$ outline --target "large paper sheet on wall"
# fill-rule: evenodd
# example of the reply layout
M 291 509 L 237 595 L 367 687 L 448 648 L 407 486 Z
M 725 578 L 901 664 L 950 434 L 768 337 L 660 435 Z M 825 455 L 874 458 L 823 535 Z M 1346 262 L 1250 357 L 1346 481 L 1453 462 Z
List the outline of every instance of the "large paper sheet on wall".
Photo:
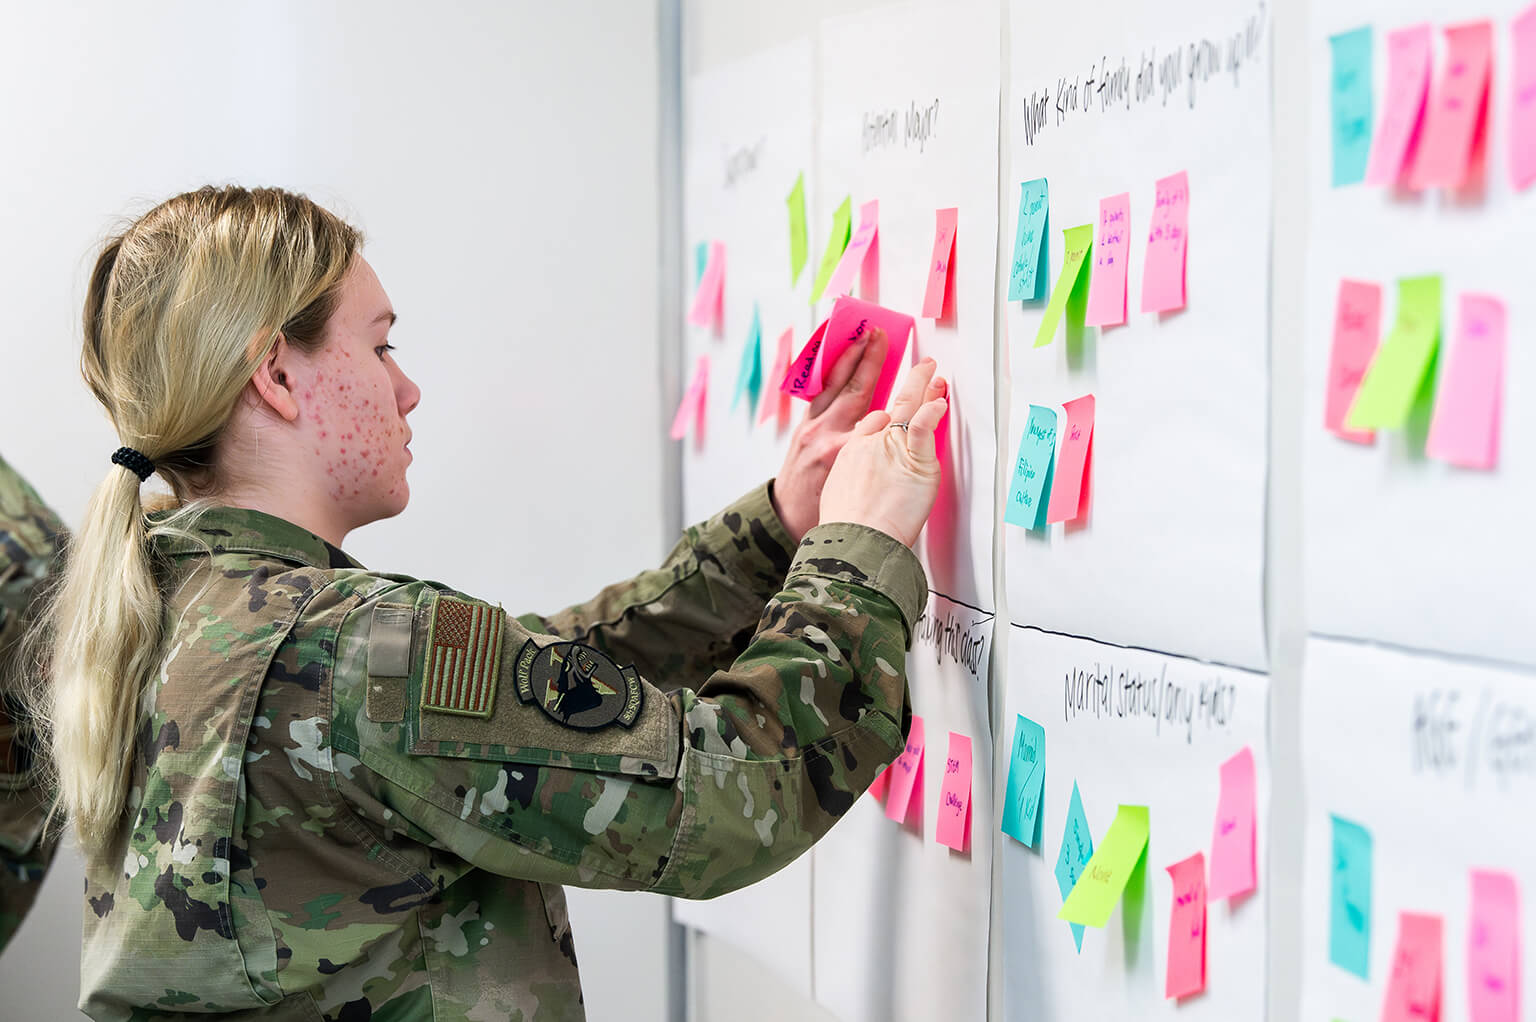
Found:
M 1262 598 L 1267 442 L 1270 198 L 1270 9 L 1262 1 L 1182 0 L 1175 10 L 1134 0 L 1050 7 L 1016 0 L 1011 4 L 1011 86 L 1005 114 L 1011 143 L 1003 180 L 1004 287 L 1009 287 L 1023 182 L 1045 177 L 1049 190 L 1048 255 L 1043 291 L 1050 292 L 1064 262 L 1063 228 L 1098 224 L 1101 200 L 1129 193 L 1127 326 L 1057 329 L 1049 345 L 1034 346 L 1047 301 L 1008 301 L 1004 334 L 1011 374 L 1011 418 L 1002 455 L 1010 476 L 1031 405 L 1055 407 L 1089 393 L 1096 397 L 1087 519 L 1034 530 L 1005 525 L 1009 613 L 1016 622 L 1251 667 L 1266 665 Z M 1186 306 L 1177 312 L 1142 313 L 1141 298 L 1157 181 L 1184 171 L 1188 175 Z
M 1529 0 L 1490 0 L 1472 10 L 1450 0 L 1403 0 L 1389 5 L 1369 0 L 1315 0 L 1309 13 L 1310 139 L 1307 174 L 1310 215 L 1305 350 L 1304 458 L 1307 615 L 1312 632 L 1381 640 L 1408 646 L 1536 665 L 1536 591 L 1528 582 L 1536 572 L 1536 544 L 1527 541 L 1536 476 L 1536 404 L 1521 398 L 1536 390 L 1536 350 L 1524 342 L 1536 317 L 1527 251 L 1536 221 L 1536 190 L 1515 191 L 1509 181 L 1511 20 Z M 1405 429 L 1379 431 L 1371 446 L 1346 441 L 1325 430 L 1325 405 L 1340 280 L 1347 278 L 1382 286 L 1381 335 L 1395 319 L 1397 278 L 1423 274 L 1442 275 L 1440 386 L 1454 334 L 1459 294 L 1488 293 L 1502 300 L 1508 312 L 1501 450 L 1494 470 L 1460 469 L 1425 456 L 1427 416 L 1416 412 Z M 1374 124 L 1381 123 L 1387 98 L 1388 32 L 1421 23 L 1433 26 L 1435 76 L 1444 70 L 1447 58 L 1441 27 L 1484 17 L 1492 20 L 1495 40 L 1486 170 L 1482 195 L 1468 197 L 1436 188 L 1412 193 L 1361 183 L 1333 187 L 1332 55 L 1329 36 L 1363 27 L 1372 29 Z
M 1432 915 L 1441 919 L 1439 1013 L 1442 1022 L 1468 1022 L 1469 986 L 1488 990 L 1509 984 L 1496 967 L 1469 977 L 1468 960 L 1477 920 L 1491 925 L 1491 913 L 1473 910 L 1472 871 L 1506 873 L 1516 884 L 1518 904 L 1503 896 L 1517 922 L 1530 919 L 1529 901 L 1536 893 L 1536 864 L 1532 860 L 1530 808 L 1536 792 L 1536 678 L 1528 672 L 1315 637 L 1307 643 L 1304 683 L 1303 732 L 1306 792 L 1302 1009 L 1304 1018 L 1376 1019 L 1382 1016 L 1393 966 L 1401 912 Z M 1536 952 L 1527 929 L 1517 955 L 1504 958 L 1529 977 L 1536 966 Z M 1368 834 L 1368 849 L 1357 839 L 1336 843 L 1336 817 Z M 1341 960 L 1363 966 L 1364 977 L 1334 962 L 1336 947 Z M 1498 946 L 1491 927 L 1485 934 L 1490 951 Z
M 1006 835 L 1001 850 L 1004 986 L 1009 1020 L 1167 1018 L 1216 1020 L 1261 1019 L 1265 1010 L 1267 895 L 1265 884 L 1269 778 L 1267 735 L 1268 677 L 1261 674 L 1013 626 L 1010 632 L 1003 732 L 997 741 L 1012 743 L 1018 714 L 1044 727 L 1045 782 L 1039 844 L 1033 849 Z M 1222 764 L 1246 747 L 1254 758 L 1258 889 L 1245 898 L 1207 901 L 1205 992 L 1179 1001 L 1164 997 L 1172 894 L 1168 867 L 1199 851 L 1211 863 Z M 1056 873 L 1075 783 L 1094 845 L 1101 844 L 1120 804 L 1147 806 L 1150 825 L 1140 897 L 1128 893 L 1102 929 L 1085 928 L 1080 952 L 1069 923 L 1056 918 L 1064 900 Z M 1006 791 L 1006 772 L 995 781 L 998 792 Z

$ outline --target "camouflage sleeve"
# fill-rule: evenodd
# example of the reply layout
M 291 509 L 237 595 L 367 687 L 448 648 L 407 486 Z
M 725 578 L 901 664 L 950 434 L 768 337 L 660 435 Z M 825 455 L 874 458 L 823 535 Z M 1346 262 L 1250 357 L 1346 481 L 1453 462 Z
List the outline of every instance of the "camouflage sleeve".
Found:
M 697 688 L 712 672 L 729 666 L 745 650 L 768 600 L 782 588 L 795 545 L 773 508 L 770 483 L 760 486 L 707 521 L 688 528 L 661 567 L 604 589 L 593 599 L 548 616 L 525 614 L 517 619 L 528 629 L 590 644 L 612 658 L 633 665 L 663 692 L 682 687 Z
M 665 693 L 595 647 L 528 631 L 492 608 L 415 582 L 363 603 L 348 615 L 339 640 L 333 694 L 332 743 L 359 768 L 338 773 L 338 784 L 353 809 L 377 828 L 410 834 L 499 875 L 582 886 L 650 890 L 684 897 L 707 898 L 744 886 L 777 870 L 803 852 L 840 817 L 900 750 L 910 716 L 904 659 L 927 586 L 923 571 L 908 548 L 874 529 L 845 523 L 819 526 L 808 533 L 740 658 L 701 687 Z

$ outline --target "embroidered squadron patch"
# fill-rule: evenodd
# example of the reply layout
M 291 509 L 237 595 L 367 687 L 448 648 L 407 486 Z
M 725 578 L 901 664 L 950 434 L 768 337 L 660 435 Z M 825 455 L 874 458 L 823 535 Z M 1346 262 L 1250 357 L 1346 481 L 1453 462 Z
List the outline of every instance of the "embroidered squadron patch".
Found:
M 442 596 L 435 603 L 427 646 L 427 659 L 422 681 L 421 710 L 486 718 L 490 716 L 494 707 L 502 644 L 505 615 L 499 607 Z
M 518 656 L 515 673 L 517 697 L 524 703 L 536 703 L 557 723 L 579 730 L 597 730 L 615 723 L 627 728 L 634 724 L 642 708 L 642 685 L 638 674 L 632 666 L 620 668 L 610 658 L 591 646 L 574 642 L 560 642 L 540 648 L 532 639 L 526 641 Z

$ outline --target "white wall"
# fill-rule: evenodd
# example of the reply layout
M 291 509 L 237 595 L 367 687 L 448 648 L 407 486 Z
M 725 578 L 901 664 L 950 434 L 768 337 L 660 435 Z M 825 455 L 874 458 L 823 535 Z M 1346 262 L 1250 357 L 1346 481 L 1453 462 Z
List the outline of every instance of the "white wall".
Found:
M 414 425 L 413 503 L 403 516 L 356 533 L 347 547 L 367 565 L 435 578 L 518 611 L 556 608 L 659 559 L 668 543 L 663 397 L 659 394 L 658 3 L 628 0 L 540 3 L 281 2 L 15 5 L 0 36 L 0 90 L 9 98 L 0 178 L 0 271 L 6 315 L 0 339 L 6 396 L 0 403 L 0 450 L 73 522 L 118 443 L 78 377 L 79 319 L 85 271 L 114 220 L 205 181 L 281 185 L 306 191 L 359 224 L 370 238 L 366 249 L 401 317 L 392 339 L 424 394 Z M 570 900 L 592 1019 L 664 1018 L 666 910 L 661 898 L 576 892 Z M 0 962 L 0 1016 L 21 1019 L 76 1018 L 80 863 L 66 852 L 31 918 Z M 573 468 L 603 483 L 585 506 L 549 499 L 558 477 Z

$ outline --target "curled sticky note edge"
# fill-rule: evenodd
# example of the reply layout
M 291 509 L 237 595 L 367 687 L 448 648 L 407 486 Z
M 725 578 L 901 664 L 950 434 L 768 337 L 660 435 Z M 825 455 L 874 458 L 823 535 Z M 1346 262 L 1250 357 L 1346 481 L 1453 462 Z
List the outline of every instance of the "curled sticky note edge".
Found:
M 970 842 L 970 805 L 972 781 L 972 747 L 969 737 L 950 731 L 944 778 L 941 787 L 936 838 L 939 843 L 959 852 L 969 851 Z
M 918 805 L 920 814 L 922 770 L 924 747 L 924 723 L 921 717 L 914 714 L 903 751 L 889 769 L 890 785 L 885 804 L 885 811 L 888 818 L 899 823 L 906 820 L 914 793 L 918 793 Z
M 1109 829 L 1084 868 L 1083 873 L 1058 912 L 1058 919 L 1102 929 L 1119 902 L 1132 873 L 1141 861 L 1150 834 L 1148 807 L 1121 804 Z

